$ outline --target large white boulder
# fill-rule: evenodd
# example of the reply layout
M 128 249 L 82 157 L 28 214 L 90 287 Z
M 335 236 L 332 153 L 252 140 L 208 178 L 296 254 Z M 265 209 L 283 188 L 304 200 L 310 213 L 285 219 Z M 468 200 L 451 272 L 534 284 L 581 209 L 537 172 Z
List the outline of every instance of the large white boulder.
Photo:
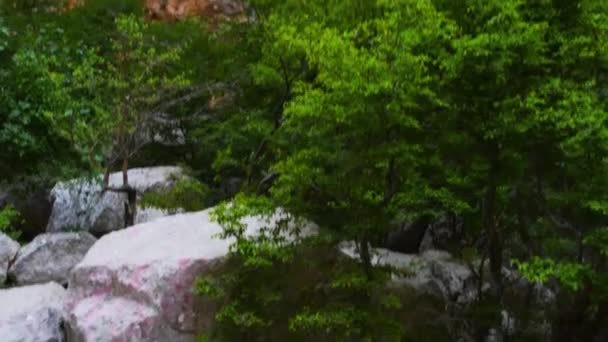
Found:
M 222 231 L 220 226 L 210 220 L 210 209 L 196 213 L 178 214 L 110 233 L 101 238 L 89 251 L 82 262 L 75 267 L 70 275 L 68 306 L 69 313 L 68 334 L 72 342 L 103 341 L 107 340 L 136 342 L 193 341 L 202 328 L 212 323 L 214 315 L 212 308 L 193 293 L 193 285 L 196 277 L 201 276 L 218 266 L 226 255 L 232 241 L 219 239 L 216 235 Z M 255 234 L 274 223 L 283 214 L 277 214 L 270 220 L 251 217 L 244 220 L 248 234 Z
M 48 282 L 53 281 L 63 284 L 67 284 L 68 276 L 73 267 L 80 262 L 96 240 L 92 235 L 86 232 L 71 233 L 49 233 L 40 235 L 31 242 L 19 250 L 14 262 L 9 269 L 9 276 L 16 281 L 17 284 L 22 285 Z
M 0 290 L 0 341 L 5 342 L 65 342 L 62 327 L 65 318 L 64 303 L 66 294 L 64 288 L 56 283 L 43 284 Z
M 19 243 L 16 242 L 6 235 L 0 232 L 0 285 L 5 283 L 7 274 L 10 263 L 13 261 L 20 247 Z
M 126 194 L 110 191 L 102 192 L 101 176 L 97 179 L 82 178 L 56 184 L 50 195 L 54 199 L 52 212 L 47 228 L 48 232 L 81 230 L 88 231 L 96 235 L 101 235 L 111 231 L 125 228 L 125 205 L 128 201 Z M 184 173 L 180 167 L 156 167 L 132 169 L 128 171 L 128 177 L 129 185 L 135 189 L 139 196 L 148 192 L 160 192 L 170 189 L 178 178 L 183 177 Z M 135 221 L 140 223 L 147 219 L 154 219 L 170 213 L 163 211 L 156 211 L 151 216 L 144 208 L 140 208 L 136 211 L 143 214 L 136 216 Z M 122 172 L 111 173 L 109 187 L 122 187 Z

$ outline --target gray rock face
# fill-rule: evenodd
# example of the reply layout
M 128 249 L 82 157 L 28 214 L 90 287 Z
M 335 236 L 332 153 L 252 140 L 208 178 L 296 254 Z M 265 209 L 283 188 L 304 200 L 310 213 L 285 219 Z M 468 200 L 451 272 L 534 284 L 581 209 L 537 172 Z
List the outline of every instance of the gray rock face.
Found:
M 78 233 L 51 233 L 40 235 L 34 239 L 31 243 L 25 246 L 19 251 L 15 260 L 9 270 L 9 275 L 16 280 L 17 284 L 23 285 L 28 284 L 43 283 L 54 281 L 63 284 L 67 284 L 68 276 L 73 267 L 81 261 L 86 253 L 96 240 L 92 235 L 86 232 L 80 232 Z
M 393 252 L 385 249 L 375 249 L 373 263 L 377 265 L 389 265 L 406 272 L 409 276 L 394 275 L 391 285 L 396 286 L 408 285 L 421 293 L 427 293 L 447 301 L 462 303 L 468 303 L 474 300 L 476 295 L 476 290 L 473 272 L 466 266 L 454 260 L 448 252 L 443 251 L 429 250 L 419 255 L 415 254 L 405 254 Z M 340 249 L 342 253 L 352 258 L 356 257 L 355 249 L 351 246 L 346 245 Z
M 0 335 L 2 342 L 64 342 L 65 338 L 61 327 L 65 319 L 65 313 L 63 309 L 65 298 L 65 291 L 59 284 L 53 283 L 21 287 L 5 290 L 0 290 Z
M 8 269 L 10 264 L 14 259 L 20 247 L 19 243 L 16 242 L 3 233 L 0 233 L 0 285 L 4 284 L 6 280 Z
M 108 191 L 102 193 L 101 178 L 96 180 L 88 179 L 78 179 L 59 183 L 51 190 L 51 195 L 54 200 L 52 212 L 47 228 L 47 232 L 72 231 L 88 231 L 95 235 L 102 235 L 125 227 L 125 206 L 128 202 L 126 194 Z M 136 189 L 139 196 L 147 192 L 154 192 L 167 190 L 171 188 L 177 178 L 183 176 L 183 170 L 178 167 L 154 167 L 148 168 L 132 169 L 128 171 L 129 185 Z M 113 187 L 122 187 L 122 172 L 111 173 L 109 185 Z M 136 216 L 136 222 L 142 222 L 147 216 L 143 215 L 140 219 Z M 159 216 L 157 212 L 153 217 L 157 218 Z M 136 212 L 142 212 L 141 208 Z
M 421 242 L 425 236 L 429 226 L 428 220 L 424 219 L 420 219 L 412 223 L 403 224 L 400 228 L 390 233 L 386 240 L 385 247 L 392 251 L 408 254 L 418 253 Z
M 137 208 L 137 214 L 135 220 L 135 224 L 145 223 L 167 216 L 173 215 L 179 213 L 183 213 L 185 210 L 180 209 L 173 211 L 163 209 L 147 207 L 145 208 Z
M 69 312 L 68 333 L 71 342 L 100 341 L 107 340 L 137 342 L 194 341 L 201 328 L 208 327 L 214 320 L 214 309 L 192 293 L 194 280 L 220 265 L 232 241 L 219 239 L 215 236 L 222 231 L 218 224 L 211 222 L 209 209 L 201 212 L 176 215 L 137 225 L 105 235 L 90 249 L 83 261 L 74 268 L 70 276 L 67 307 Z M 278 214 L 269 221 L 252 217 L 244 220 L 248 234 L 256 234 L 283 216 Z
M 445 216 L 438 220 L 429 224 L 420 243 L 419 252 L 423 252 L 429 250 L 448 250 L 451 245 L 459 244 L 464 230 L 464 224 L 461 218 L 447 214 Z
M 485 339 L 485 342 L 503 342 L 504 340 L 504 335 L 500 330 L 495 328 L 491 328 L 488 333 L 488 334 Z
M 503 280 L 507 289 L 513 292 L 516 297 L 523 298 L 530 296 L 531 304 L 543 309 L 540 311 L 551 310 L 553 309 L 556 302 L 556 293 L 551 287 L 546 284 L 536 283 L 532 283 L 525 278 L 517 271 L 511 268 L 503 267 L 502 272 Z M 490 274 L 489 266 L 483 271 L 486 275 Z M 474 267 L 478 267 L 478 263 L 477 265 Z
M 499 327 L 494 327 L 489 330 L 487 335 L 484 342 L 501 342 L 507 340 L 511 340 L 513 335 L 517 332 L 517 321 L 507 310 L 501 310 L 501 323 Z

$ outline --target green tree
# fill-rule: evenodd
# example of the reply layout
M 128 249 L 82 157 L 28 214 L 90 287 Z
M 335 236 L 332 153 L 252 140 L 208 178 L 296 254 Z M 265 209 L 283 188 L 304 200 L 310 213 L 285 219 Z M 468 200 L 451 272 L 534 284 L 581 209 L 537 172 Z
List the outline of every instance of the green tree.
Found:
M 272 37 L 263 48 L 263 59 L 252 68 L 257 81 L 279 85 L 283 97 L 278 111 L 265 120 L 272 125 L 264 142 L 275 158 L 269 171 L 278 175 L 267 198 L 249 208 L 233 203 L 235 211 L 222 221 L 226 227 L 226 236 L 236 236 L 235 253 L 244 264 L 245 273 L 288 263 L 291 250 L 271 238 L 247 238 L 233 226 L 240 215 L 280 207 L 297 216 L 312 220 L 322 227 L 321 244 L 332 251 L 341 241 L 355 241 L 359 261 L 353 267 L 337 267 L 324 282 L 337 299 L 307 303 L 294 312 L 288 323 L 292 333 L 328 339 L 398 340 L 403 332 L 394 311 L 399 308 L 398 300 L 383 289 L 390 271 L 372 265 L 372 244 L 382 240 L 395 216 L 416 216 L 434 212 L 433 207 L 443 204 L 459 209 L 464 205 L 441 188 L 435 188 L 422 177 L 425 164 L 421 120 L 428 109 L 442 104 L 436 94 L 436 78 L 427 71 L 432 68 L 433 54 L 440 54 L 450 35 L 450 29 L 438 30 L 448 24 L 429 2 L 393 2 L 381 1 L 364 4 L 358 0 L 343 6 L 316 3 L 293 10 L 297 3 L 287 2 L 265 18 Z M 228 315 L 238 328 L 243 315 L 252 319 L 239 326 L 246 331 L 252 325 L 265 326 L 270 318 L 262 303 L 237 296 L 234 302 L 225 305 L 218 318 L 225 320 Z M 236 276 L 236 284 L 228 283 L 229 293 L 253 282 L 251 278 Z M 299 16 L 286 18 L 286 12 L 297 12 Z M 261 265 L 256 262 L 259 257 L 265 261 Z M 264 293 L 270 289 L 255 287 Z
M 260 60 L 250 68 L 258 86 L 267 86 L 269 103 L 278 103 L 280 109 L 274 113 L 269 105 L 258 107 L 259 115 L 247 115 L 247 127 L 257 127 L 256 131 L 239 130 L 223 138 L 230 143 L 217 155 L 216 166 L 248 166 L 257 150 L 239 144 L 252 141 L 263 148 L 265 161 L 256 165 L 258 181 L 272 174 L 267 206 L 282 208 L 320 224 L 330 246 L 346 240 L 356 241 L 360 264 L 357 272 L 371 283 L 379 278 L 371 262 L 371 245 L 380 242 L 395 219 L 412 220 L 420 216 L 452 212 L 464 218 L 467 237 L 480 259 L 480 281 L 489 280 L 492 290 L 488 295 L 496 318 L 506 304 L 503 271 L 513 257 L 534 262 L 536 256 L 547 259 L 547 269 L 520 266 L 533 279 L 546 279 L 555 274 L 577 293 L 558 300 L 578 303 L 556 316 L 556 326 L 575 317 L 580 323 L 572 333 L 573 338 L 590 338 L 585 325 L 593 326 L 605 318 L 603 247 L 606 137 L 605 71 L 607 10 L 601 1 L 403 1 L 290 2 L 259 1 L 261 49 Z M 300 328 L 325 328 L 345 317 L 317 306 L 295 316 Z M 348 298 L 352 312 L 369 312 L 371 301 Z M 236 250 L 258 251 L 264 244 L 237 239 Z M 369 292 L 361 291 L 354 297 L 370 299 Z M 261 190 L 254 182 L 246 191 Z M 487 259 L 489 274 L 483 271 Z

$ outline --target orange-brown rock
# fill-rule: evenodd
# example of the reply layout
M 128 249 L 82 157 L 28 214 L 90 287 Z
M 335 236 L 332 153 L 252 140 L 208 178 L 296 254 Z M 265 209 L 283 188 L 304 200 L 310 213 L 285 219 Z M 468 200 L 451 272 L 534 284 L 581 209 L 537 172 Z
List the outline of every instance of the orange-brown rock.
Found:
M 214 20 L 219 19 L 231 19 L 244 20 L 246 16 L 246 8 L 243 2 L 235 0 L 145 0 L 147 12 L 151 17 L 168 20 L 178 20 L 190 16 L 200 16 Z
M 200 16 L 214 21 L 224 19 L 230 19 L 242 21 L 246 20 L 246 6 L 243 1 L 235 0 L 143 0 L 147 13 L 151 18 L 165 20 L 179 20 L 191 16 Z M 67 8 L 71 9 L 82 4 L 86 0 L 67 0 Z
M 67 3 L 67 9 L 69 10 L 74 8 L 78 6 L 82 3 L 82 0 L 68 0 Z

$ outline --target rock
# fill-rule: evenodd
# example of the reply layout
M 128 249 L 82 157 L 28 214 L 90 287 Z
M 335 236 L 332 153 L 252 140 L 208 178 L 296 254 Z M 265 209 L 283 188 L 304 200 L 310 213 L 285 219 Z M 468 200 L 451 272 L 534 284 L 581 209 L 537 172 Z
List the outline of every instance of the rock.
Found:
M 513 293 L 514 296 L 520 298 L 525 298 L 529 297 L 532 301 L 531 304 L 541 307 L 545 310 L 549 310 L 556 304 L 556 293 L 549 285 L 540 283 L 532 283 L 525 278 L 517 271 L 503 266 L 502 271 L 503 279 L 508 290 Z M 484 274 L 489 274 L 489 267 L 484 272 Z
M 473 273 L 469 267 L 461 263 L 455 261 L 451 261 L 451 256 L 447 256 L 442 258 L 434 258 L 432 251 L 427 251 L 423 253 L 423 257 L 428 260 L 431 271 L 431 278 L 439 289 L 444 299 L 460 303 L 469 303 L 475 300 L 477 293 L 475 277 Z
M 5 283 L 9 266 L 10 266 L 19 250 L 20 245 L 6 235 L 0 232 L 0 286 Z
M 446 251 L 429 250 L 419 255 L 415 254 L 404 254 L 382 249 L 375 249 L 373 261 L 374 265 L 389 265 L 405 272 L 406 276 L 395 274 L 390 286 L 409 286 L 421 293 L 427 293 L 444 300 L 463 304 L 472 302 L 477 297 L 474 274 L 467 266 L 452 259 L 451 255 Z M 344 245 L 341 249 L 342 253 L 355 259 L 356 253 L 352 246 Z
M 125 206 L 128 202 L 126 194 L 109 191 L 102 193 L 102 187 L 101 180 L 83 179 L 78 179 L 70 181 L 59 183 L 52 189 L 51 195 L 54 199 L 53 210 L 47 228 L 47 232 L 72 231 L 88 231 L 97 236 L 125 227 Z M 176 179 L 184 176 L 181 167 L 153 167 L 149 168 L 132 169 L 128 171 L 129 185 L 136 189 L 139 196 L 147 192 L 159 192 L 169 190 L 174 184 Z M 122 172 L 111 173 L 109 185 L 113 187 L 122 187 Z M 147 216 L 135 217 L 135 222 L 143 222 Z M 155 219 L 159 217 L 158 212 L 151 216 Z M 143 210 L 139 208 L 138 212 Z
M 69 311 L 68 332 L 71 341 L 98 341 L 101 336 L 112 336 L 112 341 L 129 341 L 134 342 L 193 341 L 202 328 L 207 327 L 214 321 L 214 308 L 192 293 L 194 279 L 219 267 L 232 241 L 218 239 L 216 235 L 222 231 L 218 224 L 211 222 L 209 209 L 201 212 L 182 214 L 166 217 L 105 235 L 89 251 L 83 261 L 74 268 L 70 277 L 67 307 Z M 258 234 L 264 226 L 270 225 L 266 220 L 251 217 L 244 220 L 248 234 Z M 274 222 L 284 216 L 279 212 L 270 222 Z
M 84 300 L 73 310 L 72 319 L 89 315 L 89 319 L 81 321 L 77 329 L 67 329 L 68 341 L 135 341 L 142 341 L 158 342 L 169 341 L 173 342 L 188 341 L 188 336 L 181 336 L 178 332 L 163 324 L 158 324 L 158 313 L 149 306 L 141 304 L 135 301 L 123 298 L 106 299 L 102 297 L 91 297 Z
M 485 342 L 503 342 L 504 340 L 504 336 L 502 332 L 498 329 L 494 328 L 491 328 L 488 333 L 488 334 L 485 339 Z
M 14 288 L 0 291 L 0 334 L 2 342 L 65 342 L 62 326 L 65 319 L 65 313 L 63 308 L 65 299 L 65 291 L 58 283 L 45 284 Z
M 23 285 L 28 284 L 43 283 L 54 281 L 63 284 L 67 284 L 68 276 L 73 267 L 81 261 L 86 253 L 96 240 L 92 235 L 86 232 L 80 232 L 78 233 L 50 233 L 41 235 L 37 237 L 30 243 L 22 248 L 18 253 L 14 262 L 9 269 L 9 276 L 15 280 L 17 284 Z
M 390 233 L 389 234 L 386 240 L 385 247 L 390 250 L 401 253 L 410 254 L 419 252 L 421 242 L 425 236 L 425 234 L 429 225 L 428 220 L 424 219 L 420 219 L 412 223 L 404 224 L 398 229 Z
M 420 244 L 419 251 L 422 252 L 429 250 L 449 250 L 454 245 L 458 245 L 463 234 L 464 230 L 464 224 L 461 218 L 451 214 L 447 214 L 440 219 L 431 223 L 425 231 L 424 236 Z
M 232 0 L 145 0 L 145 8 L 149 16 L 155 19 L 168 20 L 178 20 L 193 16 L 199 16 L 213 22 L 220 20 L 231 19 L 229 20 L 247 21 L 247 5 L 246 1 Z M 87 0 L 67 0 L 66 9 L 72 9 L 82 5 Z
M 172 211 L 164 209 L 154 208 L 147 207 L 145 208 L 138 207 L 137 211 L 137 215 L 135 219 L 135 224 L 138 224 L 148 222 L 167 216 L 173 215 L 179 213 L 183 213 L 185 210 L 179 209 Z
M 168 20 L 182 19 L 189 16 L 200 16 L 212 20 L 234 18 L 238 20 L 246 20 L 246 8 L 245 3 L 237 0 L 164 0 L 146 0 L 146 9 L 151 17 Z
M 517 321 L 513 315 L 509 312 L 505 310 L 501 310 L 501 328 L 504 333 L 509 336 L 515 334 L 517 326 Z
M 499 342 L 512 340 L 512 336 L 517 333 L 517 322 L 513 315 L 505 310 L 501 310 L 501 322 L 499 327 L 494 327 L 489 330 L 487 335 L 484 342 Z

